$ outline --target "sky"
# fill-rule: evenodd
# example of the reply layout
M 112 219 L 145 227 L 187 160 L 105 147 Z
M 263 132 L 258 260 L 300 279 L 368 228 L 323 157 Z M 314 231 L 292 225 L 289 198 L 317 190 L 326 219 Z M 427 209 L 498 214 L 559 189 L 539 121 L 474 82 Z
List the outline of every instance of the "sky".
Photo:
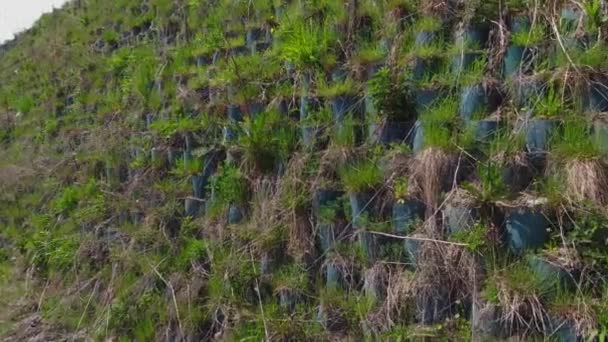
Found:
M 66 0 L 0 0 L 0 43 L 13 38 L 14 34 L 22 31 L 32 26 L 33 24 L 43 13 L 51 11 L 54 7 L 58 8 L 63 4 L 67 2 Z

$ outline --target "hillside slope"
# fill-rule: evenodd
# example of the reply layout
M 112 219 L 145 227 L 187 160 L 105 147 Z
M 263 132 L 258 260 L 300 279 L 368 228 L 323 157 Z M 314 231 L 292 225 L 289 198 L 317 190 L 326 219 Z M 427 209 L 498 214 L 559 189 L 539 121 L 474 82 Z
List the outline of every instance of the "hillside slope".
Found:
M 421 339 L 494 340 L 503 338 L 564 340 L 605 339 L 608 332 L 607 240 L 608 236 L 608 116 L 608 5 L 602 0 L 505 0 L 501 1 L 401 0 L 144 0 L 76 0 L 40 19 L 34 26 L 0 49 L 0 301 L 0 332 L 9 340 L 85 339 L 104 340 L 417 340 Z

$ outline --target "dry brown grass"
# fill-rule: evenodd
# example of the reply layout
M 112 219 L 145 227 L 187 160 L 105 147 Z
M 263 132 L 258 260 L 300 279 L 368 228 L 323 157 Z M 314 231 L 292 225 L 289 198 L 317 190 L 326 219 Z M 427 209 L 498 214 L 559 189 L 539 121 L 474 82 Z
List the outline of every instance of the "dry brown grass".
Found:
M 566 179 L 567 196 L 571 202 L 576 203 L 586 201 L 590 201 L 599 205 L 605 205 L 608 199 L 608 174 L 606 166 L 601 160 L 572 160 L 567 162 L 564 168 Z
M 428 148 L 421 153 L 415 158 L 412 176 L 413 180 L 412 184 L 417 185 L 422 195 L 421 196 L 426 205 L 428 210 L 435 211 L 439 204 L 439 199 L 442 191 L 448 190 L 454 183 L 458 163 L 455 156 L 441 149 L 435 148 Z

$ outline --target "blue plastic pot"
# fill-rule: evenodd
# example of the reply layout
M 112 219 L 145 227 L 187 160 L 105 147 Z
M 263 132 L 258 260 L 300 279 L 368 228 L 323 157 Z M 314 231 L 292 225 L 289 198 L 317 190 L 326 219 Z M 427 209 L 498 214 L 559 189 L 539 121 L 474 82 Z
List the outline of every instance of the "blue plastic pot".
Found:
M 299 300 L 299 297 L 294 291 L 286 289 L 283 289 L 279 291 L 279 306 L 288 312 L 293 312 L 295 309 L 296 305 Z
M 240 206 L 235 204 L 231 204 L 229 207 L 228 216 L 228 223 L 231 224 L 237 224 L 241 222 L 244 218 L 244 211 L 242 207 Z
M 336 265 L 332 263 L 328 263 L 325 267 L 326 287 L 329 288 L 338 288 L 344 284 L 344 277 L 340 268 Z
M 444 320 L 450 313 L 450 302 L 446 295 L 436 295 L 416 294 L 416 317 L 419 322 L 426 325 L 437 323 Z
M 301 126 L 301 143 L 306 149 L 310 149 L 314 148 L 318 145 L 321 132 L 319 128 L 315 126 Z
M 608 153 L 608 124 L 604 123 L 605 122 L 595 121 L 593 127 L 593 134 L 595 142 L 599 148 L 601 152 L 605 154 Z
M 416 34 L 415 39 L 415 45 L 418 46 L 423 46 L 431 44 L 438 36 L 436 32 L 428 31 L 421 31 Z
M 250 47 L 254 46 L 256 42 L 263 40 L 264 35 L 266 31 L 260 28 L 252 28 L 246 31 L 246 44 L 249 48 Z
M 303 120 L 307 118 L 311 112 L 315 111 L 318 107 L 318 102 L 314 99 L 310 97 L 306 96 L 302 96 L 300 99 L 300 120 Z
M 393 204 L 392 213 L 392 224 L 394 233 L 398 235 L 407 235 L 417 222 L 424 219 L 425 206 L 421 201 L 414 199 L 408 199 L 408 200 L 397 202 Z
M 232 104 L 228 106 L 227 110 L 227 114 L 228 118 L 231 122 L 241 122 L 243 119 L 243 115 L 240 106 Z
M 360 216 L 371 211 L 372 204 L 371 201 L 372 195 L 367 192 L 361 192 L 357 193 L 353 193 L 349 194 L 349 201 L 351 209 L 351 219 L 352 225 L 356 228 L 360 228 L 358 227 Z
M 562 8 L 560 15 L 560 31 L 564 33 L 570 33 L 575 31 L 578 23 L 582 16 L 582 12 L 574 9 L 575 8 Z
M 382 124 L 370 124 L 368 128 L 369 138 L 370 142 L 385 145 L 392 143 L 406 142 L 412 130 L 414 123 L 411 121 L 390 121 Z
M 420 58 L 416 58 L 413 68 L 412 77 L 415 80 L 421 80 L 429 75 L 437 73 L 441 68 L 442 61 L 438 58 L 425 58 L 427 59 Z
M 195 197 L 200 198 L 205 198 L 207 188 L 209 184 L 210 179 L 217 169 L 218 165 L 220 161 L 220 156 L 218 152 L 213 151 L 206 154 L 204 158 L 204 162 L 203 167 L 200 174 L 192 176 L 193 192 Z
M 423 126 L 421 122 L 420 121 L 416 121 L 413 133 L 414 133 L 412 145 L 412 149 L 415 155 L 416 154 L 420 152 L 424 149 L 424 143 Z
M 554 120 L 542 119 L 535 119 L 527 122 L 528 123 L 524 126 L 526 138 L 526 146 L 528 151 L 533 155 L 537 155 L 545 153 L 550 142 L 555 132 L 558 123 Z
M 442 211 L 443 217 L 443 222 L 444 228 L 446 232 L 449 236 L 457 232 L 471 229 L 477 220 L 478 220 L 479 214 L 476 208 L 471 208 L 466 206 L 458 205 L 447 204 Z
M 364 255 L 367 260 L 374 260 L 377 254 L 376 252 L 377 248 L 377 243 L 375 234 L 365 231 L 360 231 L 358 234 L 358 241 Z
M 321 189 L 316 191 L 313 195 L 313 210 L 317 215 L 321 208 L 325 206 L 329 205 L 338 200 L 343 194 L 343 192 L 337 190 L 329 189 Z
M 248 105 L 249 113 L 249 115 L 253 118 L 255 118 L 257 114 L 258 114 L 264 111 L 265 109 L 265 104 L 261 102 L 253 102 Z
M 585 111 L 592 112 L 603 112 L 608 111 L 608 82 L 592 81 L 585 95 L 584 100 L 584 107 Z
M 415 99 L 416 107 L 419 112 L 431 106 L 435 103 L 441 100 L 445 94 L 444 93 L 444 89 L 439 87 L 435 87 L 431 88 L 424 88 L 416 89 L 415 94 Z
M 549 323 L 545 334 L 550 341 L 571 342 L 583 341 L 583 336 L 579 336 L 575 324 L 571 321 L 567 319 L 557 317 L 553 317 L 549 319 Z
M 185 212 L 186 216 L 193 217 L 198 217 L 201 207 L 201 202 L 197 200 L 193 199 L 186 199 L 185 202 Z
M 458 54 L 453 56 L 451 62 L 451 68 L 452 72 L 457 73 L 462 73 L 466 70 L 475 62 L 480 59 L 483 55 L 478 52 L 463 52 L 465 53 Z
M 330 250 L 334 246 L 336 238 L 335 233 L 335 228 L 334 224 L 330 223 L 318 223 L 317 228 L 321 250 L 324 253 Z
M 527 188 L 533 179 L 534 175 L 532 171 L 529 167 L 522 165 L 518 165 L 516 164 L 505 167 L 502 171 L 502 180 L 504 184 L 508 186 L 509 190 L 513 193 L 519 192 Z
M 356 114 L 360 114 L 359 104 L 361 99 L 356 96 L 352 95 L 342 95 L 334 98 L 330 100 L 333 117 L 335 124 L 339 126 L 343 123 L 343 121 L 347 114 L 351 112 Z
M 366 71 L 366 79 L 368 79 L 368 80 L 374 77 L 385 65 L 385 63 L 383 62 L 377 62 L 367 66 Z
M 462 35 L 459 35 L 458 39 L 457 44 L 463 46 L 479 46 L 480 48 L 484 48 L 488 41 L 489 33 L 490 29 L 489 24 L 485 23 L 477 23 L 467 27 L 464 31 Z
M 464 122 L 467 123 L 473 118 L 473 115 L 482 112 L 488 112 L 497 108 L 497 101 L 494 94 L 485 90 L 482 85 L 472 85 L 463 87 L 460 98 L 459 113 Z
M 243 56 L 248 54 L 251 52 L 251 48 L 247 46 L 238 46 L 240 47 L 236 47 L 229 49 L 229 55 L 233 57 L 239 56 Z
M 540 248 L 549 240 L 549 234 L 547 230 L 550 226 L 550 223 L 543 213 L 539 213 L 528 209 L 522 209 L 506 215 L 506 226 L 509 246 L 514 253 L 519 255 L 524 253 L 525 251 Z
M 331 78 L 333 82 L 342 82 L 346 80 L 348 73 L 348 72 L 347 68 L 341 63 L 331 71 Z
M 253 54 L 258 53 L 262 53 L 268 50 L 272 47 L 272 43 L 270 42 L 258 42 L 253 45 L 252 52 Z
M 499 121 L 492 119 L 487 119 L 485 120 L 480 120 L 474 123 L 475 127 L 475 140 L 479 142 L 487 142 L 491 140 L 495 135 L 498 131 L 499 127 Z
M 504 333 L 503 325 L 501 319 L 501 310 L 499 306 L 495 304 L 485 303 L 472 303 L 471 321 L 473 336 L 478 337 L 480 341 L 490 341 L 502 337 Z
M 184 150 L 182 149 L 170 147 L 168 150 L 168 159 L 169 165 L 173 166 L 177 165 L 177 162 L 182 159 L 184 154 Z
M 528 32 L 531 28 L 531 20 L 528 16 L 524 15 L 519 15 L 511 18 L 510 27 L 511 25 L 511 32 L 513 33 Z
M 509 77 L 524 70 L 521 68 L 527 63 L 525 62 L 530 59 L 527 57 L 531 55 L 527 52 L 527 48 L 524 47 L 511 45 L 507 49 L 506 53 L 504 57 L 503 69 L 503 73 L 504 77 Z
M 530 78 L 520 78 L 514 79 L 511 88 L 511 98 L 515 106 L 520 109 L 525 108 L 532 109 L 536 101 L 544 95 L 546 89 L 540 80 L 534 77 Z
M 213 63 L 214 58 L 214 54 L 212 53 L 213 54 L 200 55 L 196 57 L 196 63 L 197 67 L 201 67 L 205 66 L 210 65 Z
M 408 262 L 413 268 L 417 268 L 419 259 L 421 246 L 422 244 L 420 240 L 410 239 L 405 239 L 404 242 L 404 247 L 406 254 L 408 258 Z M 411 236 L 415 238 L 415 235 Z
M 556 291 L 563 290 L 570 290 L 574 289 L 576 284 L 573 275 L 566 270 L 537 255 L 530 255 L 526 258 L 528 263 L 537 278 L 541 281 L 543 292 L 549 294 L 555 294 Z

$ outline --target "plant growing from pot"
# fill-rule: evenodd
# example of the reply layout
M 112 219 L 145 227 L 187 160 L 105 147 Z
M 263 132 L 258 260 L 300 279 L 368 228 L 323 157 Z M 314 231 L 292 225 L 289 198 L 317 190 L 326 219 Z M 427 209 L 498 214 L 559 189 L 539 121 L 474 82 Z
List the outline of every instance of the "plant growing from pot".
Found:
M 495 110 L 500 105 L 500 97 L 497 90 L 497 86 L 492 81 L 487 79 L 484 75 L 487 65 L 485 60 L 480 59 L 473 63 L 463 74 L 460 81 L 462 86 L 460 96 L 459 113 L 465 124 L 469 123 L 476 115 L 480 120 L 486 114 Z
M 303 300 L 303 296 L 309 287 L 309 282 L 305 266 L 293 263 L 281 267 L 273 276 L 272 281 L 275 293 L 279 296 L 279 306 L 288 312 L 293 312 L 298 304 Z
M 289 125 L 287 120 L 276 111 L 262 111 L 253 118 L 246 118 L 241 125 L 242 134 L 238 137 L 237 146 L 243 151 L 244 163 L 254 170 L 263 174 L 267 174 L 271 172 L 276 171 L 282 162 L 287 162 L 292 150 L 294 150 L 296 141 L 294 132 Z
M 393 202 L 392 217 L 393 230 L 395 234 L 402 235 L 408 234 L 417 223 L 424 218 L 424 204 L 419 200 L 414 197 L 410 188 L 408 179 L 404 177 L 401 177 L 394 180 L 392 188 L 395 201 Z
M 506 51 L 504 58 L 503 74 L 506 78 L 518 73 L 526 73 L 533 70 L 534 64 L 538 58 L 539 49 L 547 40 L 547 29 L 542 25 L 537 23 L 529 29 L 513 30 L 510 39 L 510 44 Z M 522 22 L 520 25 L 529 25 Z M 528 19 L 520 19 L 524 21 Z
M 328 100 L 334 121 L 334 124 L 338 132 L 355 128 L 356 127 L 346 127 L 345 122 L 346 117 L 350 116 L 354 121 L 358 121 L 362 120 L 363 112 L 363 99 L 359 96 L 360 92 L 359 85 L 354 81 L 350 79 L 346 79 L 345 81 L 329 84 L 319 79 L 317 85 L 317 95 Z M 355 140 L 361 141 L 361 134 L 360 130 L 354 129 Z
M 306 116 L 300 118 L 301 142 L 306 149 L 321 149 L 327 146 L 329 138 L 329 133 L 333 131 L 331 129 L 333 126 L 333 115 L 331 110 L 327 107 L 323 107 L 313 111 L 306 110 Z
M 544 331 L 547 309 L 544 303 L 548 298 L 548 293 L 544 292 L 542 279 L 535 276 L 533 272 L 525 262 L 516 262 L 504 268 L 498 265 L 492 270 L 485 281 L 480 297 L 487 302 L 496 305 L 498 310 L 494 316 L 495 325 L 494 332 L 494 338 L 508 334 L 512 331 L 524 331 L 528 334 Z
M 373 200 L 375 187 L 381 184 L 382 180 L 382 172 L 376 163 L 372 160 L 365 159 L 360 161 L 352 162 L 344 166 L 340 170 L 340 178 L 345 189 L 348 192 L 351 211 L 351 222 L 355 228 L 359 228 L 358 223 L 360 216 L 364 213 L 372 214 L 374 210 L 370 210 L 374 207 Z
M 589 202 L 594 205 L 603 206 L 608 200 L 608 171 L 601 154 L 600 149 L 592 135 L 591 127 L 585 120 L 575 117 L 565 121 L 562 126 L 562 133 L 553 144 L 550 163 L 552 172 L 563 173 L 566 186 L 566 196 L 572 204 L 579 204 L 583 202 Z
M 410 135 L 416 113 L 413 109 L 413 96 L 411 92 L 409 84 L 404 80 L 402 75 L 398 73 L 393 73 L 390 68 L 384 67 L 378 71 L 376 75 L 367 82 L 365 104 L 366 117 L 372 140 L 384 144 L 406 140 Z
M 233 165 L 223 163 L 218 168 L 217 174 L 212 177 L 211 186 L 215 194 L 215 200 L 210 207 L 210 215 L 212 216 L 226 209 L 228 210 L 228 224 L 238 224 L 244 219 L 248 195 L 248 187 L 246 177 L 239 168 Z
M 550 219 L 552 215 L 549 207 L 552 195 L 545 190 L 544 194 L 549 197 L 537 197 L 533 195 L 524 195 L 503 209 L 505 213 L 505 222 L 508 247 L 514 254 L 519 255 L 541 248 L 549 241 L 552 228 L 552 223 Z

